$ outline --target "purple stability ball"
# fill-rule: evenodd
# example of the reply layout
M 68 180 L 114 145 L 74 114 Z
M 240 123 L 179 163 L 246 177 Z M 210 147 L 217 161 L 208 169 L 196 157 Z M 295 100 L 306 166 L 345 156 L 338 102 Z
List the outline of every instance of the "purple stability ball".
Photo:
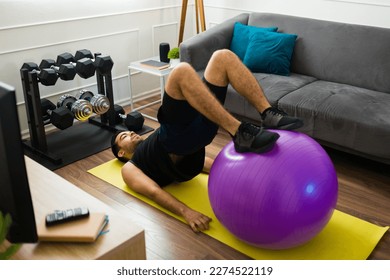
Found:
M 338 184 L 336 173 L 333 164 L 324 149 L 315 141 L 302 133 L 278 130 L 280 137 L 272 150 L 263 154 L 245 153 L 237 153 L 232 142 L 222 149 L 211 168 L 208 185 L 209 198 L 213 211 L 220 222 L 233 234 L 240 239 L 248 243 L 262 248 L 275 249 L 285 249 L 295 247 L 307 242 L 317 235 L 325 226 L 331 217 L 337 202 Z

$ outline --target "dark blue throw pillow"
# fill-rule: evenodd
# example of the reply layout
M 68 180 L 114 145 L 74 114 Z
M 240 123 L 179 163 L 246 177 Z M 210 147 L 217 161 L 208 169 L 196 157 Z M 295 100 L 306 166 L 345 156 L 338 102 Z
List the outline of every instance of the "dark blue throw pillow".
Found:
M 276 27 L 262 27 L 250 26 L 242 24 L 243 23 L 236 22 L 234 26 L 233 34 L 231 42 L 230 49 L 232 51 L 243 61 L 245 56 L 246 51 L 249 43 L 251 34 L 254 34 L 258 32 L 276 32 L 278 28 Z
M 252 72 L 258 72 L 284 75 L 286 76 L 290 74 L 290 64 L 297 37 L 295 34 L 291 34 L 272 32 L 267 32 L 263 31 L 263 32 L 252 33 L 249 38 L 249 42 L 243 62 Z

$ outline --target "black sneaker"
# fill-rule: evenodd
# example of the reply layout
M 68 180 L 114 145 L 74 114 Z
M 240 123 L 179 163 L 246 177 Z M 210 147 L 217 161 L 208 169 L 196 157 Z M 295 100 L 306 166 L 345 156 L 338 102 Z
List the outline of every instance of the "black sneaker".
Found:
M 250 152 L 257 153 L 263 153 L 271 150 L 279 136 L 279 134 L 272 132 L 267 131 L 263 128 L 257 126 L 250 123 L 243 122 L 239 127 L 237 132 L 233 139 L 235 150 L 240 153 Z
M 288 116 L 284 111 L 277 109 L 273 107 L 271 107 L 267 109 L 262 113 L 261 114 L 262 122 L 262 126 L 266 128 L 270 128 L 287 130 L 291 130 L 299 128 L 303 126 L 303 122 L 302 119 L 294 117 Z

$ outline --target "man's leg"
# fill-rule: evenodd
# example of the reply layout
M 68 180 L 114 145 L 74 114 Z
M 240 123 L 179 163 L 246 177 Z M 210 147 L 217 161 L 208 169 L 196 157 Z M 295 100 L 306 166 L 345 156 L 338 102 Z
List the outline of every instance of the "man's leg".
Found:
M 165 88 L 167 93 L 171 98 L 178 100 L 185 100 L 195 109 L 207 118 L 229 132 L 233 137 L 235 147 L 238 152 L 254 152 L 259 153 L 264 152 L 272 148 L 279 136 L 277 133 L 270 132 L 263 129 L 247 123 L 243 124 L 226 111 L 223 106 L 214 96 L 192 67 L 187 63 L 180 63 L 171 73 L 168 78 Z
M 179 100 L 185 100 L 195 109 L 207 118 L 226 130 L 232 135 L 235 135 L 241 122 L 239 121 L 226 111 L 222 104 L 217 100 L 200 78 L 193 68 L 188 63 L 181 63 L 174 68 L 174 69 L 171 73 L 166 83 L 166 93 L 173 98 Z
M 214 52 L 205 70 L 204 76 L 206 80 L 212 84 L 219 86 L 225 86 L 230 83 L 235 90 L 249 101 L 260 113 L 271 106 L 266 98 L 260 85 L 250 71 L 240 60 L 235 54 L 228 50 L 220 50 L 215 52 Z
M 293 129 L 298 128 L 304 124 L 300 119 L 287 116 L 287 114 L 275 108 L 273 109 L 265 96 L 261 87 L 251 72 L 231 50 L 219 50 L 213 54 L 206 68 L 204 76 L 206 80 L 212 84 L 220 86 L 224 86 L 230 83 L 235 90 L 244 97 L 255 107 L 262 117 L 263 125 L 268 128 Z

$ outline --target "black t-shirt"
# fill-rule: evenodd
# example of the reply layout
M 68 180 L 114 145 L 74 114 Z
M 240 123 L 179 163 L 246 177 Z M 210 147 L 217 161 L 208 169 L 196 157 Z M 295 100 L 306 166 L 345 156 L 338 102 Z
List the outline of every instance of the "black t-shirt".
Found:
M 173 182 L 181 182 L 190 180 L 201 172 L 204 166 L 205 152 L 205 147 L 191 154 L 186 156 L 181 160 L 175 164 L 172 161 L 168 153 L 159 141 L 159 128 L 155 132 L 138 145 L 132 158 L 130 161 L 131 162 L 140 169 L 150 178 L 156 182 L 161 187 L 169 184 Z

